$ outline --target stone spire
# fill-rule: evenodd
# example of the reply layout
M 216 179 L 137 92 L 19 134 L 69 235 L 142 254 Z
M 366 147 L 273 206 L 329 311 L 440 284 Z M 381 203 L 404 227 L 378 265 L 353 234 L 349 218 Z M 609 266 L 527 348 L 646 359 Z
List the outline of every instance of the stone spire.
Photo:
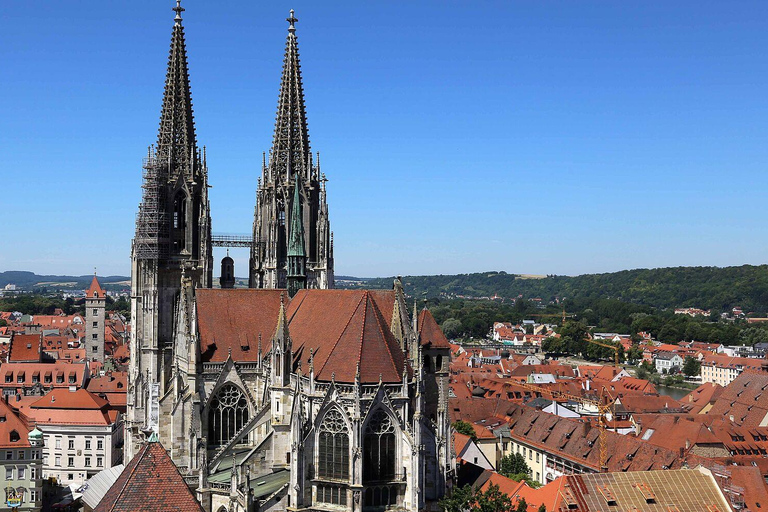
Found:
M 314 162 L 310 150 L 304 96 L 296 35 L 296 18 L 291 10 L 282 69 L 280 92 L 273 141 L 267 162 L 262 165 L 261 179 L 257 181 L 258 185 L 254 218 L 249 277 L 249 288 L 287 288 L 291 297 L 299 288 L 333 288 L 333 259 L 325 181 L 320 182 L 319 161 Z
M 197 160 L 198 154 L 193 114 L 186 47 L 181 14 L 184 10 L 180 4 L 180 0 L 176 0 L 175 15 L 169 55 L 157 145 L 157 156 L 163 163 L 167 163 L 171 179 L 181 173 L 190 176 L 200 169 Z
M 303 88 L 295 24 L 298 20 L 291 9 L 288 19 L 289 26 L 285 52 L 273 143 L 270 155 L 270 167 L 269 172 L 274 180 L 290 180 L 297 176 L 304 180 L 310 179 L 310 148 Z

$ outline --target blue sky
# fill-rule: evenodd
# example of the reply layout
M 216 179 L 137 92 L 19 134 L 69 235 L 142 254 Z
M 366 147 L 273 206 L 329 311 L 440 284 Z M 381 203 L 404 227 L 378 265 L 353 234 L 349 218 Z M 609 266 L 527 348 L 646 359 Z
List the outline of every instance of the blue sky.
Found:
M 522 273 L 576 274 L 658 266 L 759 264 L 768 261 L 767 191 L 768 133 L 768 6 L 766 2 L 663 1 L 429 2 L 208 2 L 188 0 L 183 3 L 198 140 L 207 146 L 214 232 L 241 233 L 251 229 L 261 154 L 270 148 L 289 8 L 296 9 L 311 142 L 327 175 L 337 274 L 371 276 L 473 272 L 496 269 Z M 3 3 L 0 25 L 0 159 L 2 182 L 0 269 L 75 274 L 129 274 L 130 244 L 140 192 L 141 159 L 156 137 L 173 15 L 171 1 L 50 1 Z M 236 251 L 237 275 L 246 275 L 247 253 Z

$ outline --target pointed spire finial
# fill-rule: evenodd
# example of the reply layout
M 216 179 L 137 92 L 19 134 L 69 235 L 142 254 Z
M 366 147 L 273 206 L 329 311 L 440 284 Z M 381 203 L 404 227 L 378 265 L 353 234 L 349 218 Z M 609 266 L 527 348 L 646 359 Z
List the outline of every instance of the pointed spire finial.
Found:
M 176 24 L 179 25 L 182 20 L 182 18 L 181 13 L 185 11 L 185 9 L 179 4 L 181 4 L 181 0 L 176 0 L 176 6 L 172 10 L 176 12 L 176 15 L 174 19 Z
M 295 24 L 298 20 L 299 19 L 295 18 L 294 13 L 295 12 L 292 8 L 290 11 L 290 16 L 285 20 L 289 22 L 289 32 L 295 32 Z

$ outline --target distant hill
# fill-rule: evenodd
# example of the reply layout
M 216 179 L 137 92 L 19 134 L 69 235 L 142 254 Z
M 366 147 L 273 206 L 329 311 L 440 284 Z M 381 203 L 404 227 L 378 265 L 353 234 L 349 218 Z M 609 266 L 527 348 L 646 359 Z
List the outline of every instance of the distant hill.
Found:
M 443 297 L 454 298 L 458 296 L 515 298 L 521 295 L 526 299 L 539 298 L 545 303 L 557 298 L 584 299 L 610 298 L 662 308 L 693 307 L 722 311 L 738 306 L 747 311 L 768 312 L 768 265 L 734 267 L 682 267 L 629 270 L 611 273 L 579 275 L 574 277 L 564 276 L 541 276 L 519 275 L 496 271 L 468 274 L 420 276 L 404 276 L 403 281 L 406 293 L 412 297 L 427 298 Z M 393 277 L 368 279 L 363 284 L 348 287 L 391 288 Z
M 543 303 L 565 298 L 575 300 L 614 299 L 661 308 L 694 307 L 723 311 L 737 306 L 749 311 L 768 313 L 768 265 L 744 265 L 736 267 L 680 267 L 626 270 L 620 272 L 574 276 L 537 276 L 525 274 L 511 274 L 500 271 L 453 275 L 407 276 L 403 278 L 406 293 L 411 297 L 426 298 L 454 298 L 458 296 L 473 298 L 497 296 L 504 299 L 511 299 L 522 295 L 525 299 L 541 298 Z M 40 275 L 23 271 L 0 272 L 0 289 L 10 282 L 27 291 L 45 287 L 49 289 L 86 289 L 93 275 L 76 276 Z M 394 277 L 378 278 L 361 278 L 349 276 L 335 276 L 339 288 L 391 288 Z M 100 283 L 111 289 L 127 287 L 128 276 L 99 276 Z
M 86 289 L 89 285 L 92 279 L 93 275 L 74 276 L 52 275 L 38 275 L 32 272 L 24 271 L 6 271 L 0 273 L 0 288 L 4 287 L 8 284 L 15 284 L 19 289 L 26 290 L 31 290 L 43 288 L 64 289 Z M 99 276 L 98 278 L 100 283 L 107 288 L 120 288 L 124 286 L 124 283 L 130 281 L 130 277 L 122 276 Z

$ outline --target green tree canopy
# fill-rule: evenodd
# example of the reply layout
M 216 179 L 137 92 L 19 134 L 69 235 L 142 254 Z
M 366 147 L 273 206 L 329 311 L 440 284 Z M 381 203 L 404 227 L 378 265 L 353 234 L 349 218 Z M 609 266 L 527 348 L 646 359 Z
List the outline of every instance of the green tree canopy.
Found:
M 531 470 L 522 454 L 518 453 L 512 453 L 506 455 L 500 460 L 498 472 L 502 475 L 510 478 L 514 475 L 531 475 Z
M 455 338 L 462 334 L 463 330 L 463 325 L 461 321 L 455 318 L 448 318 L 442 323 L 441 327 L 443 332 L 447 338 Z
M 469 436 L 472 440 L 477 441 L 477 436 L 473 427 L 471 424 L 465 421 L 460 420 L 452 423 L 452 427 L 459 433 Z
M 692 377 L 700 375 L 701 364 L 698 360 L 688 355 L 685 359 L 683 366 L 682 371 L 687 377 Z

